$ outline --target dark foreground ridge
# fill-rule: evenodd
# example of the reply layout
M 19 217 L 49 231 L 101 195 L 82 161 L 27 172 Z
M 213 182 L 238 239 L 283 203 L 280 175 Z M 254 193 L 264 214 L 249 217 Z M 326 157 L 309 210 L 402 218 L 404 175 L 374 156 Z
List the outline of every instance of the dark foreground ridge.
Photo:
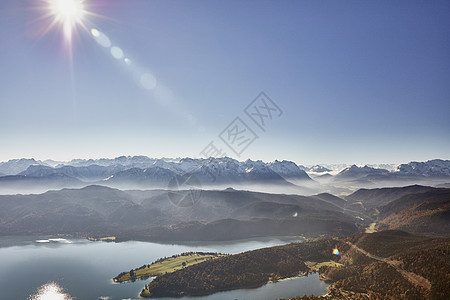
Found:
M 142 297 L 160 297 L 199 296 L 232 289 L 259 287 L 271 280 L 305 275 L 316 270 L 318 265 L 322 279 L 333 282 L 329 289 L 329 293 L 321 298 L 349 299 L 347 298 L 364 299 L 385 299 L 398 294 L 400 298 L 429 299 L 450 299 L 450 280 L 448 276 L 450 268 L 450 239 L 414 235 L 400 231 L 384 231 L 371 234 L 357 234 L 343 240 L 329 238 L 320 240 L 261 249 L 224 257 L 200 263 L 172 273 L 159 276 L 149 283 L 141 293 Z M 341 256 L 333 255 L 332 251 L 337 246 Z M 322 263 L 331 261 L 338 262 L 343 265 L 328 263 Z M 311 300 L 318 297 L 310 296 Z

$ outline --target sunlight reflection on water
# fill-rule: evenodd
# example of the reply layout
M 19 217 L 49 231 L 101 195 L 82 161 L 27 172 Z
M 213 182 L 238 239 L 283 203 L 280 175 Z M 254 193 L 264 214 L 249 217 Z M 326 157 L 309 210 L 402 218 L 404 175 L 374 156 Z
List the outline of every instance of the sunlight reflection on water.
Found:
M 52 243 L 50 242 L 59 243 L 70 244 L 73 242 L 67 239 L 61 238 L 51 238 L 49 239 L 45 239 L 37 240 L 34 242 L 39 243 Z
M 66 294 L 62 288 L 57 283 L 53 282 L 50 282 L 43 285 L 38 289 L 37 293 L 29 296 L 28 300 L 71 300 L 73 299 L 70 295 Z

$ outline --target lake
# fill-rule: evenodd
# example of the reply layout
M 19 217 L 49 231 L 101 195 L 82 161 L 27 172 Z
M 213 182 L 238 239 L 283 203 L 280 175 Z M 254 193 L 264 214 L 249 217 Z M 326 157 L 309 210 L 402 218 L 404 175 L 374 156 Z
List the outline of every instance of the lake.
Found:
M 223 242 L 211 242 L 172 244 L 131 241 L 118 243 L 94 242 L 83 239 L 75 239 L 67 237 L 45 236 L 41 237 L 0 237 L 0 299 L 76 299 L 80 300 L 89 299 L 138 299 L 140 291 L 150 279 L 127 283 L 114 284 L 111 279 L 119 273 L 148 264 L 160 258 L 191 251 L 217 252 L 233 254 L 265 247 L 285 244 L 296 241 L 302 241 L 301 237 L 295 238 L 290 237 L 262 238 Z M 326 293 L 328 284 L 319 280 L 318 274 L 268 284 L 256 289 L 244 289 L 222 292 L 203 297 L 185 297 L 176 299 L 214 300 L 223 299 L 272 299 L 313 293 L 317 295 Z M 39 297 L 43 294 L 55 297 Z

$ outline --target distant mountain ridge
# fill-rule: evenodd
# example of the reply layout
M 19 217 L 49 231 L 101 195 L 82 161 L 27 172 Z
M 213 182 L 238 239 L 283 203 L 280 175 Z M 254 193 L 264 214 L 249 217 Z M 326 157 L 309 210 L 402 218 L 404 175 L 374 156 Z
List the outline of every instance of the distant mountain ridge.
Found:
M 334 182 L 344 182 L 354 184 L 361 187 L 376 187 L 381 185 L 385 186 L 390 183 L 395 183 L 395 185 L 414 184 L 424 184 L 428 185 L 433 184 L 441 184 L 450 179 L 450 160 L 441 160 L 437 159 L 424 162 L 411 162 L 407 164 L 402 164 L 396 167 L 396 169 L 391 171 L 390 170 L 371 167 L 367 165 L 361 167 L 353 165 L 342 170 L 332 178 Z
M 320 165 L 316 165 L 312 167 L 308 170 L 311 172 L 321 173 L 326 172 L 331 172 L 332 170 Z
M 348 200 L 357 202 L 358 201 L 362 202 L 366 209 L 372 209 L 387 204 L 404 196 L 412 194 L 422 193 L 435 189 L 428 186 L 415 185 L 410 186 L 386 188 L 368 189 L 360 189 L 344 198 Z
M 386 175 L 390 172 L 388 170 L 382 169 L 373 168 L 366 165 L 363 167 L 359 167 L 355 165 L 351 165 L 353 166 L 346 168 L 340 172 L 335 176 L 340 177 L 360 177 L 365 176 L 382 175 Z
M 411 162 L 407 164 L 401 164 L 396 168 L 395 172 L 399 174 L 413 175 L 428 176 L 450 176 L 450 160 L 434 159 L 436 160 L 431 160 L 424 162 Z
M 11 175 L 17 175 L 32 166 L 38 165 L 56 168 L 68 166 L 77 167 L 88 167 L 96 165 L 102 167 L 119 167 L 123 170 L 133 168 L 139 168 L 143 169 L 158 166 L 162 168 L 169 169 L 176 173 L 180 170 L 187 172 L 206 164 L 213 162 L 231 164 L 236 163 L 241 166 L 253 161 L 249 160 L 242 162 L 228 157 L 220 158 L 202 158 L 198 159 L 188 158 L 150 158 L 146 156 L 120 156 L 115 158 L 85 159 L 75 159 L 65 162 L 60 162 L 52 160 L 47 160 L 43 161 L 23 158 L 19 159 L 13 159 L 6 162 L 0 162 L 0 174 Z M 310 167 L 306 167 L 287 160 L 263 163 L 279 174 L 284 177 L 301 176 L 306 175 L 300 171 L 321 172 L 327 172 L 335 170 L 342 170 L 339 172 L 354 171 L 358 169 L 367 170 L 383 170 L 383 172 L 395 173 L 407 175 L 436 176 L 450 176 L 450 160 L 434 159 L 423 162 L 419 162 L 413 161 L 408 163 L 395 166 L 394 164 L 367 164 L 361 167 L 355 165 L 339 164 L 331 165 L 327 164 L 317 165 Z
M 59 164 L 53 167 L 32 159 L 13 160 L 1 165 L 8 173 L 19 172 L 8 177 L 0 177 L 0 192 L 14 193 L 13 186 L 20 186 L 25 180 L 30 183 L 32 177 L 37 182 L 42 182 L 57 175 L 75 179 L 72 183 L 62 187 L 73 188 L 81 187 L 83 182 L 87 184 L 98 184 L 125 189 L 134 188 L 138 189 L 161 188 L 167 188 L 169 182 L 177 176 L 183 176 L 187 174 L 196 178 L 204 186 L 231 185 L 235 186 L 245 184 L 256 185 L 265 184 L 289 187 L 296 187 L 287 180 L 294 180 L 298 182 L 313 180 L 294 162 L 284 160 L 267 163 L 260 160 L 256 161 L 249 160 L 241 161 L 226 157 L 220 158 L 198 159 L 187 158 L 177 159 L 155 159 L 144 156 L 122 156 L 114 159 L 80 160 L 73 160 L 67 163 Z M 25 191 L 31 184 L 24 184 Z
M 302 177 L 309 180 L 309 177 L 298 165 L 291 161 L 275 161 L 271 163 L 265 163 L 260 160 L 256 161 L 249 160 L 242 162 L 227 157 L 221 158 L 197 159 L 188 158 L 178 159 L 169 159 L 165 158 L 157 159 L 151 158 L 144 156 L 137 156 L 129 157 L 122 156 L 114 159 L 94 159 L 82 160 L 78 159 L 59 164 L 53 167 L 43 162 L 32 159 L 16 159 L 0 163 L 0 172 L 9 175 L 45 176 L 45 174 L 58 173 L 64 173 L 67 175 L 76 177 L 81 176 L 86 176 L 86 174 L 76 174 L 75 169 L 80 173 L 92 173 L 96 176 L 113 172 L 117 172 L 135 168 L 145 169 L 154 167 L 158 167 L 170 170 L 178 174 L 190 172 L 194 172 L 204 166 L 208 166 L 212 170 L 229 171 L 234 170 L 235 173 L 251 173 L 252 171 L 265 172 L 269 169 L 277 173 L 281 176 L 290 177 Z
M 113 159 L 77 159 L 67 162 L 58 162 L 49 160 L 43 161 L 32 159 L 16 159 L 0 163 L 0 194 L 14 192 L 13 186 L 22 186 L 26 189 L 34 183 L 43 188 L 65 187 L 74 188 L 92 184 L 99 184 L 113 187 L 146 189 L 151 188 L 166 188 L 170 181 L 177 176 L 183 176 L 187 174 L 194 177 L 205 186 L 227 185 L 231 186 L 248 185 L 268 185 L 295 189 L 299 186 L 318 184 L 311 179 L 303 166 L 287 160 L 268 162 L 248 160 L 244 161 L 239 161 L 229 157 L 201 159 L 187 158 L 163 158 L 157 159 L 144 156 L 121 156 Z M 338 173 L 330 174 L 330 169 L 320 165 L 316 165 L 308 169 L 311 175 L 317 180 L 331 180 L 337 185 L 340 181 L 349 182 L 354 186 L 365 187 L 375 187 L 376 181 L 390 181 L 395 180 L 404 181 L 408 184 L 420 183 L 424 184 L 423 180 L 445 178 L 436 184 L 450 180 L 450 160 L 441 160 L 437 159 L 424 162 L 412 162 L 400 165 L 393 171 L 371 167 L 367 165 L 363 167 L 353 165 L 342 170 Z M 56 178 L 61 184 L 47 184 Z
M 96 185 L 77 189 L 65 189 L 38 194 L 26 195 L 0 195 L 0 235 L 21 234 L 54 234 L 113 235 L 123 239 L 166 240 L 227 240 L 272 235 L 296 235 L 308 233 L 322 233 L 333 232 L 337 234 L 352 233 L 358 231 L 355 223 L 361 220 L 350 214 L 344 213 L 342 208 L 330 202 L 331 195 L 321 195 L 307 197 L 294 195 L 279 195 L 229 189 L 223 190 L 202 191 L 200 199 L 195 205 L 181 208 L 177 207 L 171 202 L 171 192 L 166 190 L 126 191 Z M 178 193 L 188 194 L 192 191 L 185 190 Z
M 33 158 L 29 159 L 21 158 L 23 159 L 13 159 L 6 162 L 0 162 L 0 173 L 2 173 L 5 175 L 16 175 L 26 170 L 29 166 L 34 165 L 45 165 L 42 161 L 37 161 Z

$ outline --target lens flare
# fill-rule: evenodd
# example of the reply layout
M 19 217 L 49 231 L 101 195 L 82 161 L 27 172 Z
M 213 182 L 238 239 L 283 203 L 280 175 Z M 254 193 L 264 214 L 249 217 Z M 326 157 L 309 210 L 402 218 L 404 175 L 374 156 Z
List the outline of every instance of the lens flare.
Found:
M 336 255 L 340 256 L 340 253 L 338 249 L 336 248 L 338 247 L 335 247 L 332 252 L 335 256 Z
M 124 55 L 124 54 L 121 48 L 117 47 L 118 46 L 113 46 L 110 50 L 112 56 L 117 59 L 123 59 Z
M 93 28 L 92 27 L 91 32 L 92 36 L 95 38 L 96 38 L 100 37 L 100 33 L 97 29 Z

